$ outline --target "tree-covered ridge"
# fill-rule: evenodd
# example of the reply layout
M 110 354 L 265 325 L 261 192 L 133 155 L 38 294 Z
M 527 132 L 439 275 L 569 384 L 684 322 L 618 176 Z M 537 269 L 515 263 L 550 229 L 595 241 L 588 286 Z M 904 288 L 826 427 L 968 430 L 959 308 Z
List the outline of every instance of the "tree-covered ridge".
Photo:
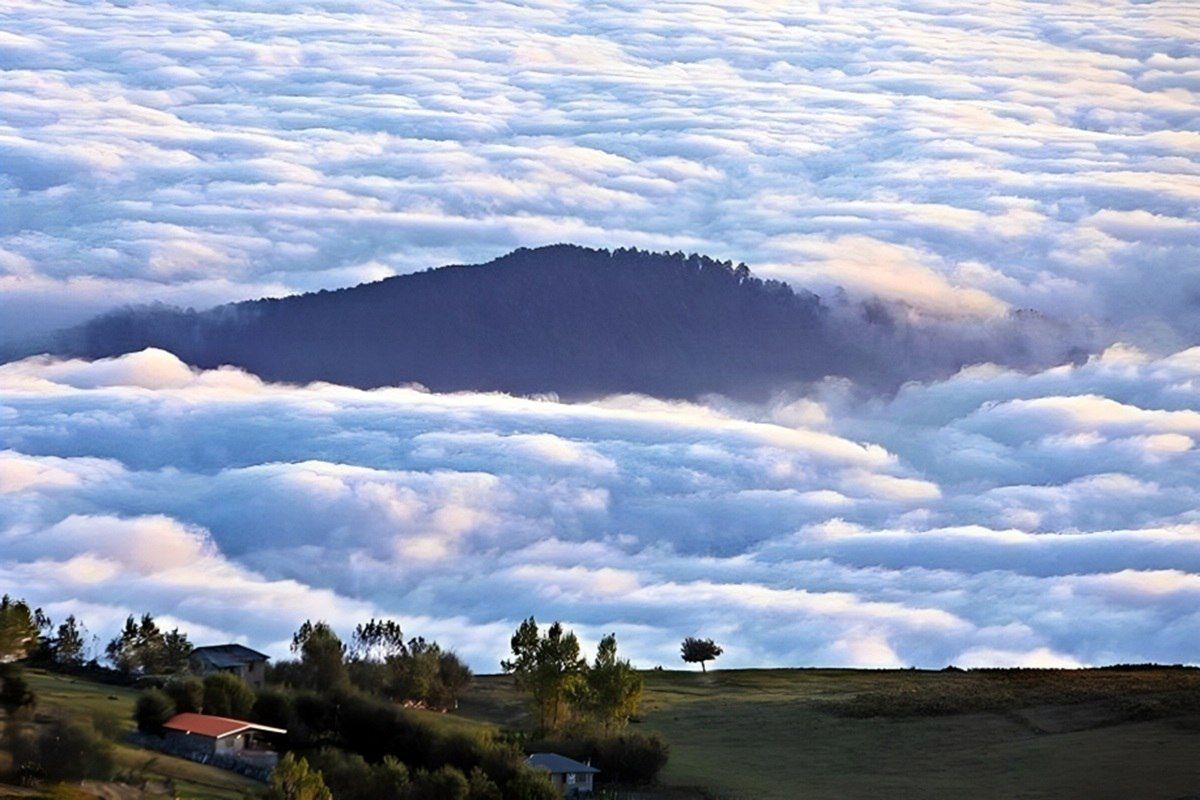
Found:
M 910 379 L 951 373 L 964 364 L 999 359 L 1007 363 L 1032 359 L 1028 332 L 1037 324 L 1016 318 L 972 336 L 909 326 L 903 317 L 881 307 L 827 301 L 777 281 L 756 279 L 745 265 L 680 252 L 654 253 L 635 249 L 599 250 L 565 244 L 533 249 L 520 249 L 484 265 L 443 267 L 346 289 L 233 304 L 202 312 L 161 307 L 131 309 L 110 314 L 60 335 L 49 349 L 61 354 L 96 358 L 158 346 L 199 367 L 237 365 L 269 380 L 300 382 L 320 380 L 364 388 L 418 382 L 436 391 L 495 390 L 523 394 L 556 393 L 569 399 L 630 392 L 680 399 L 715 392 L 753 398 L 834 375 L 888 388 Z

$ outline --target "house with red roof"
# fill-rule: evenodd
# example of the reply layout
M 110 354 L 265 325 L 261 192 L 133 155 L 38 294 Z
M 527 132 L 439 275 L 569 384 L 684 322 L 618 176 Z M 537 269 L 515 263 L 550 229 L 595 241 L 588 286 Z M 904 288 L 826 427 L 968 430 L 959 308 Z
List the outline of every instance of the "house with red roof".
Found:
M 163 726 L 164 743 L 168 750 L 199 760 L 219 762 L 231 761 L 253 767 L 271 769 L 279 758 L 271 743 L 272 738 L 286 734 L 286 730 L 247 721 L 212 715 L 193 713 L 181 713 L 170 718 Z

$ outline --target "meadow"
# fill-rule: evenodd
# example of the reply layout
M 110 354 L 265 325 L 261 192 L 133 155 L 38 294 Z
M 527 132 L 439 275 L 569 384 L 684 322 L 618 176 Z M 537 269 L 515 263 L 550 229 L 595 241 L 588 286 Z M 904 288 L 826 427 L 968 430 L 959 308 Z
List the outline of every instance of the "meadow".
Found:
M 692 796 L 751 800 L 849 800 L 853 798 L 995 799 L 1030 798 L 1138 798 L 1170 800 L 1200 796 L 1200 766 L 1193 757 L 1200 744 L 1200 670 L 1173 668 L 1136 668 L 1075 671 L 1023 670 L 954 672 L 837 670 L 721 670 L 709 672 L 647 671 L 645 702 L 635 730 L 658 732 L 669 741 L 672 755 L 662 778 L 668 786 L 693 788 Z M 503 726 L 527 727 L 529 721 L 508 677 L 480 676 L 460 712 Z
M 1034 670 L 954 671 L 781 670 L 645 671 L 644 705 L 631 729 L 663 735 L 672 749 L 661 788 L 642 797 L 736 800 L 823 800 L 865 798 L 979 799 L 1042 798 L 1181 800 L 1200 797 L 1200 766 L 1193 756 L 1200 745 L 1200 670 L 1166 667 L 1072 671 Z M 477 676 L 455 714 L 414 711 L 448 730 L 494 729 L 529 730 L 532 720 L 509 676 Z M 135 691 L 32 670 L 29 675 L 42 711 L 86 714 L 130 729 Z M 260 786 L 220 770 L 122 745 L 118 747 L 121 767 L 155 779 L 172 778 L 181 797 L 197 800 L 233 800 Z
M 178 797 L 187 800 L 242 800 L 248 791 L 259 792 L 262 785 L 231 772 L 119 743 L 115 747 L 119 771 L 156 783 L 173 782 Z M 93 682 L 79 678 L 36 670 L 26 670 L 26 676 L 37 697 L 39 714 L 65 713 L 91 717 L 98 721 L 98 727 L 111 726 L 122 731 L 133 731 L 133 708 L 138 694 L 136 690 Z

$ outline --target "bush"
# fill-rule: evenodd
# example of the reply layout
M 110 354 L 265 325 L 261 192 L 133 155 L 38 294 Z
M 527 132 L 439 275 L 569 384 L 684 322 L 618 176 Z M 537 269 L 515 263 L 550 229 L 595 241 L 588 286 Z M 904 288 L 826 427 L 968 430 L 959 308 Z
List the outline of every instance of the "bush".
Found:
M 207 714 L 243 719 L 250 715 L 256 699 L 254 692 L 246 683 L 236 676 L 228 673 L 215 673 L 207 676 L 203 682 L 203 710 Z
M 270 786 L 265 795 L 266 800 L 333 800 L 333 795 L 327 787 L 320 772 L 311 769 L 304 758 L 296 759 L 292 753 L 286 753 L 272 773 Z
M 669 757 L 669 746 L 656 735 L 625 734 L 600 740 L 596 746 L 593 764 L 613 781 L 629 784 L 647 784 L 655 781 L 659 773 L 665 766 Z
M 414 780 L 408 796 L 413 800 L 468 800 L 469 792 L 469 783 L 461 771 L 449 766 L 443 766 L 432 772 L 423 772 L 418 774 Z
M 36 697 L 19 667 L 7 664 L 0 664 L 0 706 L 10 718 L 23 709 L 32 709 L 36 704 Z
M 560 800 L 561 795 L 551 782 L 548 774 L 527 768 L 523 768 L 513 774 L 505 785 L 503 794 L 504 800 Z
M 99 735 L 88 721 L 80 720 L 59 720 L 43 731 L 38 740 L 38 761 L 43 776 L 48 780 L 73 781 L 91 779 L 108 780 L 116 767 L 112 744 Z
M 167 682 L 163 689 L 172 700 L 178 713 L 199 713 L 204 710 L 204 700 L 205 688 L 203 682 L 198 678 L 190 676 L 183 678 L 176 678 Z
M 327 787 L 338 800 L 373 800 L 371 774 L 371 768 L 361 756 L 331 747 L 324 747 L 317 751 L 307 754 L 306 759 L 311 769 L 321 774 Z
M 286 693 L 273 689 L 267 689 L 258 693 L 250 717 L 253 721 L 270 726 L 284 729 L 292 732 L 297 723 L 296 715 L 291 698 Z
M 163 725 L 176 713 L 174 704 L 169 696 L 164 692 L 158 689 L 150 689 L 141 693 L 136 703 L 134 715 L 139 731 L 146 733 L 156 734 L 160 733 Z
M 387 756 L 378 764 L 372 766 L 372 797 L 381 800 L 404 800 L 410 779 L 408 769 L 402 762 L 391 756 Z
M 579 761 L 588 762 L 601 771 L 600 779 L 606 782 L 634 785 L 652 784 L 669 759 L 669 747 L 659 736 L 633 733 L 625 733 L 617 736 L 576 739 L 556 739 L 531 742 L 527 749 L 531 752 L 553 752 L 562 754 Z

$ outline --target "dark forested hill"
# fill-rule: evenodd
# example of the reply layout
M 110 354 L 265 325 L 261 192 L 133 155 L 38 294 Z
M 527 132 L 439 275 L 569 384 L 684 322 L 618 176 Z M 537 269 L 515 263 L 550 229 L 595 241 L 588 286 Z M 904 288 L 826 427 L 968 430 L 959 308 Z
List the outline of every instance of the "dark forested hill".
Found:
M 60 335 L 51 349 L 63 355 L 103 357 L 153 346 L 163 348 L 200 367 L 235 364 L 270 380 L 297 382 L 320 380 L 365 387 L 417 382 L 440 391 L 476 389 L 582 397 L 621 392 L 640 392 L 667 397 L 691 397 L 711 391 L 749 397 L 834 374 L 878 385 L 947 372 L 979 357 L 983 343 L 950 343 L 902 329 L 887 313 L 835 310 L 815 295 L 752 277 L 746 267 L 700 257 L 627 250 L 606 251 L 558 245 L 536 249 L 521 249 L 484 265 L 445 267 L 342 290 L 233 304 L 202 312 L 156 307 L 116 311 Z M 1012 340 L 996 350 L 1013 354 Z

